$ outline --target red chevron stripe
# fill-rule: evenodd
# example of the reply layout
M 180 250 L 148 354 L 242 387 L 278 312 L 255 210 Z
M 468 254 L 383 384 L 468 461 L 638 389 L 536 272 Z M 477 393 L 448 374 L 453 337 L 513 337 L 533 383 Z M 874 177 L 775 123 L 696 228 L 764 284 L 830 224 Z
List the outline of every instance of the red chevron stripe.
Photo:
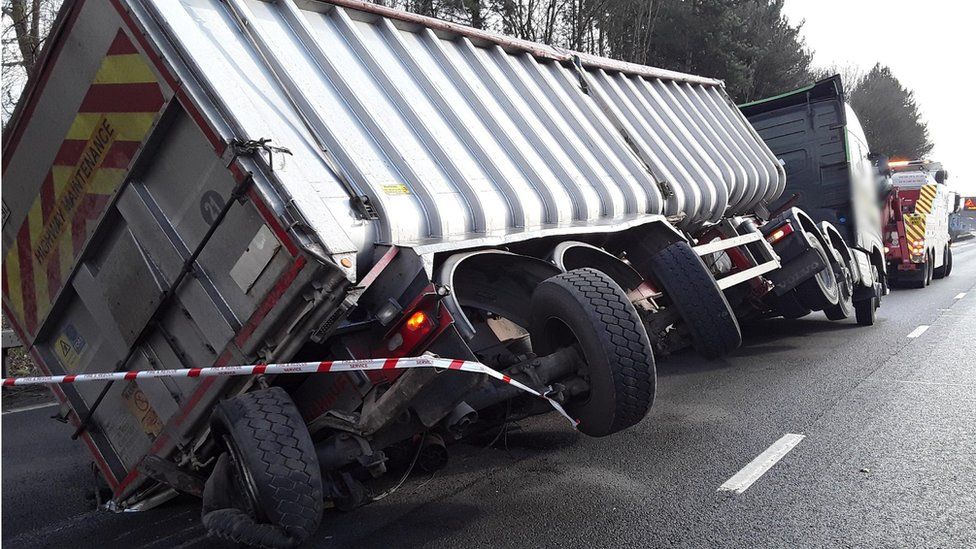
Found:
M 42 213 L 42 218 L 46 225 L 54 208 L 56 203 L 53 176 L 50 171 L 42 184 L 40 193 Z M 46 272 L 48 291 L 48 299 L 52 302 L 61 285 L 60 266 L 60 262 L 56 260 L 48 260 L 46 267 Z M 55 254 L 58 253 L 55 249 Z
M 110 198 L 108 195 L 88 194 L 81 199 L 81 203 L 72 220 L 72 243 L 75 256 L 80 252 L 88 234 L 88 222 L 99 217 Z
M 134 46 L 121 28 L 117 34 L 106 55 L 118 55 L 138 53 Z
M 42 183 L 40 191 L 42 218 L 46 224 L 55 205 L 55 191 L 52 173 L 50 171 Z
M 92 84 L 89 88 L 78 112 L 83 113 L 156 112 L 165 102 L 158 83 L 114 83 L 112 84 Z

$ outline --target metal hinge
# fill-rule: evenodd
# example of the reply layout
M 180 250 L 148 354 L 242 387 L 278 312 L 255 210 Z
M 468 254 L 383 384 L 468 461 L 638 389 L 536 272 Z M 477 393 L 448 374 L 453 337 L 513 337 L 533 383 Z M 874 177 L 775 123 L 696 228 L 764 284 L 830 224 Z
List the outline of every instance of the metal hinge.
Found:
M 363 195 L 359 195 L 350 199 L 351 205 L 355 208 L 361 219 L 368 220 L 378 220 L 379 216 L 376 210 L 372 204 L 368 196 Z
M 286 223 L 286 227 L 288 230 L 298 227 L 305 229 L 310 229 L 310 224 L 296 203 L 294 198 L 290 198 L 285 202 L 285 206 L 281 218 Z
M 674 197 L 675 195 L 674 191 L 670 184 L 666 181 L 658 181 L 657 183 L 663 198 L 668 199 Z

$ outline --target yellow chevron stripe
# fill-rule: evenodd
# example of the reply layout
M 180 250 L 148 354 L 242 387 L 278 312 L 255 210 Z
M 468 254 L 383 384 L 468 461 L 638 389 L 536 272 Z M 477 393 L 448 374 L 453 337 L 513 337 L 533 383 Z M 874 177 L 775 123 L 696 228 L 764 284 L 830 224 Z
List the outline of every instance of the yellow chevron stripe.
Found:
M 74 265 L 75 255 L 72 238 L 62 238 L 58 244 L 57 259 L 60 263 L 62 281 L 66 278 Z
M 155 75 L 151 69 L 138 53 L 132 54 L 113 55 L 105 57 L 96 75 L 93 83 L 98 84 L 133 83 L 153 83 L 157 82 Z
M 141 142 L 149 130 L 157 112 L 142 113 L 79 113 L 72 124 L 65 139 L 83 140 L 87 141 L 102 118 L 107 119 L 108 123 L 116 132 L 114 139 L 120 141 L 136 141 Z
M 67 276 L 67 272 L 73 266 L 74 260 L 73 240 L 70 238 L 61 238 L 58 247 L 58 260 L 61 266 L 61 276 L 63 280 Z M 58 166 L 52 166 L 52 177 L 55 189 L 55 203 L 59 202 L 62 193 L 66 187 L 71 174 L 73 167 Z
M 126 173 L 126 169 L 116 168 L 100 168 L 93 176 L 87 190 L 87 194 L 98 194 L 111 195 L 117 190 Z M 71 166 L 60 166 L 56 165 L 52 167 L 52 173 L 56 189 L 59 189 L 64 186 L 75 171 L 75 167 Z
M 904 223 L 906 234 L 910 241 L 919 240 L 923 240 L 925 235 L 925 218 L 917 213 L 915 214 L 909 214 L 904 217 Z
M 41 200 L 37 199 L 33 204 L 28 213 L 28 227 L 32 250 L 41 237 L 44 230 L 44 221 L 41 206 Z M 39 265 L 37 261 L 34 261 L 33 270 L 35 302 L 39 309 L 42 304 L 47 302 L 49 298 L 46 268 L 44 263 Z

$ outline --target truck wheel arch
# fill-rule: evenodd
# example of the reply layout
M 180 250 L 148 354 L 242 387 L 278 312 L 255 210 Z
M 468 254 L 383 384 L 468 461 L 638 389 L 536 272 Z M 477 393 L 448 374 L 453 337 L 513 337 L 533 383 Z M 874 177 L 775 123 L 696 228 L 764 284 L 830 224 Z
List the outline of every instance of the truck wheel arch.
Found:
M 549 256 L 550 261 L 563 272 L 589 267 L 599 270 L 608 276 L 626 291 L 630 291 L 644 283 L 643 277 L 630 265 L 602 249 L 583 242 L 573 241 L 564 241 L 555 246 Z
M 852 264 L 855 261 L 848 245 L 838 230 L 831 224 L 827 222 L 822 222 L 822 231 L 828 240 L 830 244 L 842 257 L 848 264 Z
M 495 249 L 489 249 L 451 255 L 444 261 L 435 278 L 438 285 L 447 287 L 451 292 L 442 301 L 454 318 L 455 326 L 466 340 L 474 336 L 475 329 L 462 307 L 471 307 L 491 311 L 527 328 L 531 315 L 530 304 L 533 291 L 541 282 L 563 272 L 552 264 L 537 258 Z
M 821 228 L 817 226 L 816 222 L 803 211 L 798 208 L 791 208 L 790 213 L 794 219 L 796 219 L 801 227 L 806 231 L 814 235 L 826 251 L 831 245 L 831 244 Z

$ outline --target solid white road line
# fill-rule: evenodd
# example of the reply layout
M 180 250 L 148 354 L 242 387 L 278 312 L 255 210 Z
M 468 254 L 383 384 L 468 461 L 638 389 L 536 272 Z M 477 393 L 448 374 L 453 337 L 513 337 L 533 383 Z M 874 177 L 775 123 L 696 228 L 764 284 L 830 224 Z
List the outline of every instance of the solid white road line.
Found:
M 912 339 L 917 338 L 923 334 L 929 327 L 928 325 L 919 325 L 916 329 L 909 333 L 907 337 Z
M 56 406 L 59 404 L 56 402 L 48 402 L 50 403 L 45 403 L 28 406 L 20 408 L 17 408 L 2 412 L 3 416 L 4 415 L 12 413 L 23 412 L 44 408 Z
M 963 298 L 966 294 L 966 292 L 964 292 L 957 294 L 954 298 L 954 300 L 958 300 Z
M 796 446 L 806 436 L 798 434 L 786 434 L 768 448 L 719 487 L 717 491 L 729 491 L 737 494 L 741 494 Z

